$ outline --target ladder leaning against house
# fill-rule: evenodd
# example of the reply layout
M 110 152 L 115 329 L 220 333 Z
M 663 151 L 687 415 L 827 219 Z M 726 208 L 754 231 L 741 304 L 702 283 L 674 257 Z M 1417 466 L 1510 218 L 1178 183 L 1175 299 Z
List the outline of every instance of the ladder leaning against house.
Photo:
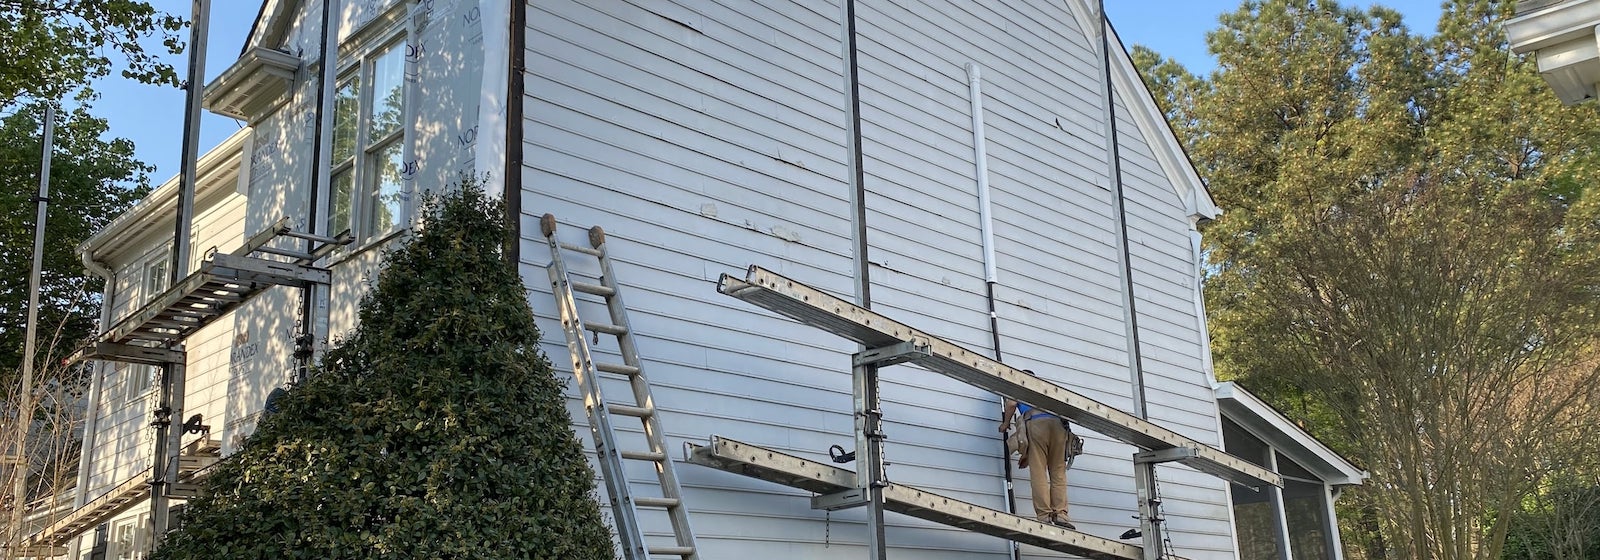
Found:
M 619 541 L 628 560 L 647 560 L 651 555 L 676 556 L 689 560 L 699 558 L 680 486 L 665 444 L 665 438 L 648 379 L 644 372 L 608 251 L 603 230 L 597 225 L 588 231 L 589 248 L 558 241 L 556 217 L 546 213 L 539 224 L 553 256 L 548 270 L 573 369 L 581 391 L 597 458 L 608 492 Z M 676 543 L 659 547 L 646 542 L 639 514 L 642 507 L 667 513 Z M 628 480 L 624 461 L 649 462 L 659 481 L 661 497 L 636 495 Z M 620 448 L 611 415 L 637 417 L 641 422 L 648 449 L 641 451 Z M 574 281 L 562 256 L 567 251 L 598 258 L 600 275 L 596 283 Z M 623 363 L 596 362 L 584 331 L 616 337 Z M 610 402 L 603 397 L 601 373 L 626 377 L 635 399 L 632 403 Z M 586 321 L 580 317 L 574 291 L 602 298 L 608 310 L 610 322 Z

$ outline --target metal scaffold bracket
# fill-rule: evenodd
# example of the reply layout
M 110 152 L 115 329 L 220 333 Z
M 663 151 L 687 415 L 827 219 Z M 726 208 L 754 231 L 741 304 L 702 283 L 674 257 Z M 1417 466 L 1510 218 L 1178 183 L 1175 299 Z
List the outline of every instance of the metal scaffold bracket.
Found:
M 811 508 L 830 511 L 835 511 L 862 506 L 870 503 L 866 492 L 858 487 L 852 487 L 841 491 L 818 495 L 811 498 Z
M 870 366 L 883 367 L 922 360 L 930 357 L 929 346 L 926 341 L 906 341 L 883 347 L 871 348 L 858 352 L 854 355 L 853 362 L 855 366 Z
M 1154 464 L 1184 461 L 1198 457 L 1198 451 L 1192 448 L 1184 447 L 1176 447 L 1172 448 L 1134 453 L 1133 460 L 1136 464 Z

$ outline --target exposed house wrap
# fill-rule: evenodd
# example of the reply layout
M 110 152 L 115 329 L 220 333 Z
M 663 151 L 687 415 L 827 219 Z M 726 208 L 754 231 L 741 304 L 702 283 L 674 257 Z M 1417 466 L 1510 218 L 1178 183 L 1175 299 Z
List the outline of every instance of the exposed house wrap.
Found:
M 341 83 L 398 36 L 404 49 L 399 203 L 409 211 L 423 191 L 447 187 L 464 176 L 488 181 L 491 193 L 505 185 L 508 128 L 521 132 L 521 270 L 553 364 L 566 362 L 544 267 L 550 257 L 534 221 L 551 211 L 567 226 L 604 226 L 671 445 L 716 434 L 824 462 L 830 445 L 853 442 L 849 368 L 854 345 L 716 294 L 715 279 L 756 264 L 836 294 L 849 295 L 856 283 L 852 215 L 863 209 L 872 309 L 977 351 L 991 350 L 976 169 L 986 168 L 993 223 L 996 313 L 1006 361 L 1122 410 L 1133 408 L 1105 147 L 1094 17 L 1084 2 L 858 1 L 856 32 L 864 209 L 851 207 L 846 71 L 839 3 L 509 0 L 350 0 L 339 11 Z M 1195 277 L 1200 270 L 1190 237 L 1193 222 L 1217 211 L 1122 52 L 1113 52 L 1119 141 L 1150 420 L 1207 445 L 1222 446 Z M 220 147 L 241 161 L 229 202 L 199 216 L 200 230 L 244 237 L 287 215 L 305 225 L 317 105 L 321 5 L 313 1 L 270 0 L 246 47 L 278 48 L 302 60 L 287 102 L 252 119 L 240 140 Z M 1004 510 L 998 397 L 911 366 L 883 370 L 889 478 L 982 506 Z M 858 552 L 863 539 L 861 511 L 813 511 L 805 493 L 688 464 L 678 468 L 704 558 L 826 558 Z M 234 312 L 190 359 L 191 409 L 203 410 L 227 454 L 253 430 L 267 394 L 291 379 L 300 292 L 276 287 Z M 1178 555 L 1199 560 L 1236 557 L 1228 491 L 1220 480 L 1182 466 L 1159 468 L 1169 532 Z M 1137 524 L 1130 446 L 1085 432 L 1090 442 L 1070 474 L 1071 517 L 1080 530 L 1109 539 Z M 380 268 L 381 249 L 404 232 L 372 230 L 356 210 L 357 242 L 332 258 L 331 338 L 353 327 L 356 304 Z M 907 517 L 889 516 L 890 554 L 931 558 L 1007 558 L 1007 542 Z M 133 404 L 100 423 L 91 494 L 123 481 L 139 464 L 144 410 Z M 975 151 L 968 64 L 982 69 L 983 151 Z M 527 9 L 525 45 L 511 45 L 511 9 Z M 125 272 L 138 253 L 163 242 L 154 235 L 113 260 Z M 587 440 L 576 389 L 569 389 L 569 409 Z M 508 73 L 514 47 L 523 47 L 526 73 Z M 1027 483 L 1018 478 L 1019 511 L 1030 511 Z M 511 80 L 523 80 L 523 98 L 506 99 Z
M 504 97 L 506 73 L 485 71 L 485 36 L 504 46 L 508 8 L 503 0 L 488 13 L 474 0 L 436 0 L 412 3 L 397 0 L 344 2 L 338 18 L 342 49 L 339 75 L 343 78 L 355 72 L 353 59 L 366 50 L 400 36 L 404 48 L 403 92 L 406 108 L 403 137 L 402 202 L 414 207 L 422 193 L 467 179 L 488 181 L 486 188 L 497 193 L 504 164 L 479 165 L 482 156 L 503 163 L 504 134 L 481 134 L 484 124 L 503 132 Z M 304 1 L 293 7 L 294 17 L 274 34 L 270 28 L 251 40 L 296 53 L 304 60 L 294 97 L 279 111 L 255 124 L 248 181 L 252 203 L 244 230 L 255 232 L 284 216 L 305 217 L 317 102 L 321 3 Z M 280 288 L 250 303 L 235 318 L 236 330 L 244 334 L 231 367 L 228 420 L 221 433 L 227 453 L 252 431 L 267 394 L 293 378 L 292 346 L 298 318 L 282 310 L 299 308 L 300 291 Z M 333 259 L 335 276 L 329 322 L 334 338 L 353 326 L 355 306 L 373 275 L 382 244 L 363 239 Z M 495 50 L 504 69 L 505 48 Z

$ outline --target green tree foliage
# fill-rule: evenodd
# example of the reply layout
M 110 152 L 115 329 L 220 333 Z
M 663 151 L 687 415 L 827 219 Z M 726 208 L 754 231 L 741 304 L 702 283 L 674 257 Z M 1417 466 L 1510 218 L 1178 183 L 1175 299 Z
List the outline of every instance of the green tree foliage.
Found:
M 428 204 L 424 228 L 404 247 L 389 254 L 376 288 L 361 302 L 359 327 L 341 345 L 327 353 L 317 375 L 286 393 L 276 413 L 268 415 L 241 451 L 224 461 L 206 483 L 206 493 L 187 510 L 185 526 L 167 539 L 154 558 L 342 559 L 347 558 L 519 558 L 611 559 L 611 539 L 592 494 L 592 475 L 572 430 L 557 378 L 537 346 L 540 337 L 514 265 L 503 259 L 502 246 L 509 234 L 501 206 L 472 186 Z
M 146 83 L 178 86 L 180 82 L 177 72 L 142 44 L 147 39 L 159 39 L 165 51 L 174 54 L 182 52 L 181 38 L 178 33 L 185 25 L 182 19 L 157 11 L 147 2 L 124 0 L 0 0 L 0 69 L 0 108 L 7 108 L 22 98 L 62 99 L 75 92 L 82 92 L 81 87 L 119 67 L 123 77 Z M 113 61 L 111 54 L 118 56 L 122 62 Z
M 1600 373 L 1586 357 L 1600 332 L 1600 194 L 1582 190 L 1600 176 L 1600 117 L 1593 106 L 1562 108 L 1530 62 L 1510 53 L 1501 26 L 1514 3 L 1479 0 L 1448 1 L 1434 37 L 1415 36 L 1392 9 L 1349 9 L 1329 0 L 1247 0 L 1207 37 L 1219 68 L 1202 78 L 1146 49 L 1135 57 L 1226 214 L 1204 230 L 1210 267 L 1207 301 L 1219 375 L 1241 379 L 1371 470 L 1371 482 L 1346 501 L 1364 522 L 1349 534 L 1371 558 L 1498 559 L 1510 516 L 1552 468 L 1597 430 L 1591 407 Z
M 1510 528 L 1503 557 L 1507 560 L 1586 560 L 1600 557 L 1600 476 L 1566 472 L 1550 477 L 1540 489 L 1525 499 L 1523 509 L 1511 513 Z
M 58 114 L 51 174 L 50 202 L 43 257 L 39 321 L 40 366 L 56 362 L 91 333 L 98 318 L 102 280 L 86 273 L 75 251 L 77 246 L 148 192 L 148 166 L 134 159 L 134 145 L 126 139 L 107 139 L 107 122 L 89 115 L 85 106 L 71 112 Z M 43 105 L 31 104 L 0 120 L 0 229 L 0 375 L 5 387 L 13 387 L 23 359 L 26 311 L 37 207 L 30 199 L 37 194 L 41 149 Z

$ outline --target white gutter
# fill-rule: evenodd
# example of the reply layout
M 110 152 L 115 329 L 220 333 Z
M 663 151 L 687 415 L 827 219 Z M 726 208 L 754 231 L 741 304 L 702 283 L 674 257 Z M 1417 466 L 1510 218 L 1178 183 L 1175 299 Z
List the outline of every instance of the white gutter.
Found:
M 106 362 L 96 361 L 92 368 L 89 398 L 83 432 L 75 493 L 73 501 L 73 509 L 81 508 L 87 502 L 91 475 L 92 457 L 98 433 L 97 425 L 101 403 L 102 380 L 104 376 Z M 93 259 L 87 250 L 80 250 L 80 259 L 88 271 L 104 280 L 99 325 L 102 330 L 108 325 L 112 311 L 112 305 L 116 291 L 115 274 L 108 267 Z M 76 558 L 78 554 L 79 540 L 74 538 L 68 557 Z

